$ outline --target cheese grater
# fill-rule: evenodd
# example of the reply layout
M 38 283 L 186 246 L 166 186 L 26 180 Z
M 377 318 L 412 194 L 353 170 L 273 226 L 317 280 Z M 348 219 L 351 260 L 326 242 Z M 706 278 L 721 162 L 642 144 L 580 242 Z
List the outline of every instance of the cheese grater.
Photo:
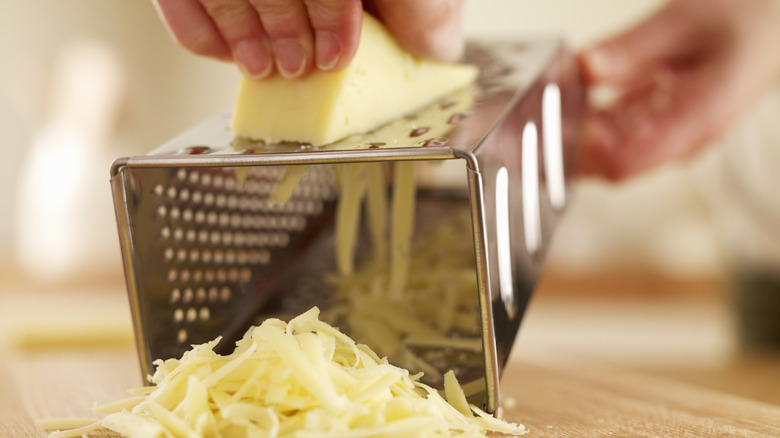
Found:
M 335 293 L 323 279 L 333 270 L 333 224 L 339 193 L 334 167 L 344 163 L 393 163 L 413 161 L 433 170 L 433 177 L 423 178 L 417 193 L 416 229 L 432 229 L 456 211 L 465 212 L 471 223 L 467 233 L 459 237 L 473 247 L 475 289 L 473 315 L 482 349 L 474 354 L 455 353 L 448 346 L 426 348 L 436 356 L 431 363 L 442 371 L 454 369 L 460 381 L 472 382 L 469 400 L 494 413 L 499 405 L 499 381 L 558 221 L 567 203 L 567 188 L 574 172 L 583 98 L 574 57 L 559 40 L 543 40 L 526 42 L 486 41 L 470 43 L 463 61 L 479 66 L 481 73 L 473 87 L 458 92 L 369 133 L 359 134 L 319 149 L 304 145 L 261 145 L 233 137 L 228 128 L 230 113 L 213 118 L 145 155 L 117 160 L 111 168 L 111 183 L 138 352 L 143 374 L 150 375 L 154 359 L 178 357 L 190 346 L 223 336 L 218 348 L 228 351 L 250 326 L 271 314 L 303 312 L 315 304 L 326 311 Z M 285 204 L 268 200 L 281 180 L 295 166 L 307 166 L 301 180 Z M 446 184 L 435 175 L 441 168 L 452 169 Z

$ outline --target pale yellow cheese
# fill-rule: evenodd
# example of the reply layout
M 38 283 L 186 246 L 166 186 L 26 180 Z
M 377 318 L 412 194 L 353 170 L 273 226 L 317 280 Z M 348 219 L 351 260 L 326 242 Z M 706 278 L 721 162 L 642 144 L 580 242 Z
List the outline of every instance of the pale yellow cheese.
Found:
M 219 340 L 195 346 L 180 359 L 158 360 L 152 380 L 157 386 L 145 395 L 96 409 L 109 415 L 90 424 L 80 421 L 42 421 L 41 428 L 78 428 L 50 434 L 52 438 L 77 437 L 94 430 L 109 430 L 132 438 L 217 437 L 276 437 L 280 438 L 311 437 L 331 438 L 352 437 L 376 437 L 461 438 L 484 437 L 488 431 L 520 436 L 526 432 L 525 426 L 505 422 L 489 416 L 473 405 L 469 405 L 454 375 L 447 375 L 445 387 L 449 403 L 434 389 L 420 382 L 406 370 L 390 364 L 364 345 L 357 344 L 337 329 L 320 320 L 317 307 L 287 322 L 269 318 L 259 326 L 251 328 L 237 344 L 235 352 L 223 356 L 212 351 Z
M 260 81 L 245 79 L 241 83 L 233 114 L 232 129 L 236 136 L 272 143 L 287 141 L 324 145 L 356 133 L 370 131 L 404 115 L 415 111 L 473 82 L 478 74 L 474 66 L 437 62 L 418 58 L 404 51 L 378 21 L 364 13 L 360 43 L 355 58 L 345 69 L 335 72 L 316 71 L 304 78 L 286 79 L 279 75 Z

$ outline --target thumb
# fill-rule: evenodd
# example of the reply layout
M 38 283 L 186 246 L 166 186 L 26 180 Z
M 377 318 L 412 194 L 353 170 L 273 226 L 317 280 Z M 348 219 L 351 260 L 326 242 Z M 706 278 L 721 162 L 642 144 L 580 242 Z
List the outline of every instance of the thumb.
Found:
M 650 65 L 666 61 L 680 55 L 686 48 L 680 43 L 687 41 L 686 34 L 690 32 L 690 14 L 696 11 L 690 11 L 689 2 L 673 1 L 634 27 L 593 47 L 583 50 L 580 54 L 580 62 L 585 78 L 590 82 L 618 81 L 634 78 L 643 74 Z
M 457 60 L 462 54 L 464 45 L 461 22 L 462 0 L 433 0 L 429 1 L 409 0 L 374 0 L 369 8 L 385 25 L 402 46 L 407 50 L 416 55 L 421 57 L 447 61 Z

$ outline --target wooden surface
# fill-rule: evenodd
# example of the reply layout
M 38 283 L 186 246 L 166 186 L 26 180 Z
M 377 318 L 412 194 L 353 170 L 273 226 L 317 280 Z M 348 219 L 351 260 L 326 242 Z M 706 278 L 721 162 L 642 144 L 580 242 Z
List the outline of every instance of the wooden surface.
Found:
M 694 436 L 763 437 L 780 437 L 780 406 L 764 403 L 655 376 L 631 372 L 606 365 L 557 358 L 532 363 L 515 360 L 506 371 L 502 385 L 506 418 L 530 427 L 530 437 L 690 437 Z M 0 363 L 0 436 L 27 437 L 45 436 L 34 428 L 35 419 L 51 417 L 90 416 L 93 403 L 105 403 L 125 397 L 124 390 L 140 384 L 135 355 L 128 349 L 73 352 L 64 351 L 5 356 Z

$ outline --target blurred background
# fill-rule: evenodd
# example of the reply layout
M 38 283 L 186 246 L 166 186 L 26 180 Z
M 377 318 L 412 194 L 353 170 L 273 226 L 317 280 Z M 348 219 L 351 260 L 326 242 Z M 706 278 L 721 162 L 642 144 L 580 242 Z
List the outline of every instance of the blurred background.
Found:
M 32 316 L 51 317 L 31 296 L 44 293 L 49 303 L 71 302 L 78 294 L 91 293 L 87 301 L 115 316 L 116 324 L 128 324 L 123 278 L 108 177 L 110 164 L 116 157 L 143 154 L 187 128 L 232 106 L 239 77 L 234 66 L 196 57 L 173 44 L 149 1 L 89 0 L 0 0 L 0 131 L 3 143 L 0 164 L 0 277 L 0 323 Z M 777 139 L 778 96 L 761 101 L 720 143 L 689 163 L 669 165 L 618 186 L 596 181 L 580 181 L 556 239 L 539 293 L 528 314 L 517 351 L 526 356 L 560 350 L 678 373 L 696 369 L 685 377 L 723 386 L 704 371 L 726 366 L 738 347 L 730 289 L 732 274 L 746 265 L 780 266 L 779 208 L 775 191 L 780 182 L 768 162 L 780 163 Z M 562 36 L 575 48 L 592 44 L 636 22 L 663 3 L 658 0 L 554 0 L 467 0 L 465 25 L 468 35 L 537 36 Z M 750 202 L 736 187 L 750 187 Z M 52 311 L 62 316 L 62 307 Z

